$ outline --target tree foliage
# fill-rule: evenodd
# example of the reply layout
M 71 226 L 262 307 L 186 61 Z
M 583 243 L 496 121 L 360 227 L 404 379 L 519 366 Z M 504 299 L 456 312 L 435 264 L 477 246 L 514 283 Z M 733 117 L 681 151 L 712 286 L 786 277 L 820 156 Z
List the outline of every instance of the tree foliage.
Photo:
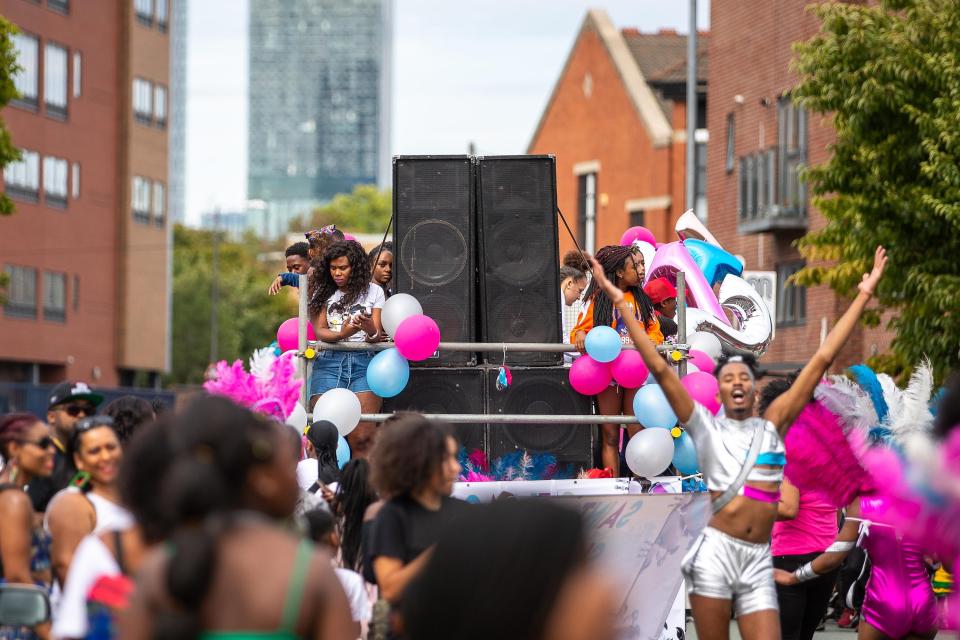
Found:
M 14 82 L 14 77 L 21 68 L 17 62 L 17 54 L 13 41 L 13 36 L 18 30 L 14 25 L 0 16 L 0 110 L 18 95 Z M 19 160 L 21 155 L 18 149 L 14 146 L 9 132 L 3 120 L 0 118 L 0 170 L 12 162 Z M 8 215 L 14 212 L 13 202 L 4 194 L 0 194 L 0 215 Z M 3 284 L 4 275 L 0 275 L 0 284 Z
M 328 203 L 316 209 L 310 214 L 308 229 L 317 228 L 334 223 L 339 229 L 354 233 L 383 233 L 390 219 L 392 208 L 392 196 L 390 190 L 379 190 L 375 185 L 357 185 L 351 194 L 338 194 Z M 302 231 L 299 223 L 295 231 Z
M 278 296 L 267 296 L 266 289 L 280 268 L 280 264 L 268 264 L 258 261 L 259 244 L 255 241 L 236 243 L 220 241 L 220 289 L 218 311 L 218 358 L 230 361 L 238 358 L 246 359 L 254 349 L 266 346 L 275 339 L 276 329 L 283 320 L 296 315 L 297 305 L 287 289 Z M 211 231 L 198 230 L 176 225 L 174 232 L 173 323 L 172 370 L 168 381 L 181 384 L 202 382 L 205 371 L 209 365 L 213 235 Z
M 801 81 L 794 94 L 801 105 L 832 120 L 837 135 L 829 162 L 806 171 L 815 203 L 827 220 L 826 226 L 802 238 L 799 244 L 810 265 L 796 276 L 801 285 L 826 284 L 843 295 L 853 291 L 879 243 L 889 248 L 888 270 L 876 294 L 881 309 L 893 312 L 888 326 L 895 332 L 892 359 L 913 364 L 925 355 L 930 356 L 939 378 L 960 363 L 960 156 L 960 4 L 954 0 L 889 0 L 874 5 L 828 3 L 814 8 L 822 24 L 819 34 L 795 47 L 795 62 Z M 879 322 L 878 313 L 867 320 Z

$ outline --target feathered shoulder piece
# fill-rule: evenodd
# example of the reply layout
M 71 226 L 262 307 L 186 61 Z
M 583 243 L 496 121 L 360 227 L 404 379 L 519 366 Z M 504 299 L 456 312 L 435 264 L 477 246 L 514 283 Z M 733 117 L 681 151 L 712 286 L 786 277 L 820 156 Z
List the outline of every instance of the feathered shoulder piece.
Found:
M 231 365 L 224 361 L 216 363 L 215 378 L 204 383 L 205 390 L 212 394 L 224 396 L 247 408 L 272 417 L 282 422 L 291 414 L 298 401 L 303 381 L 295 377 L 296 365 L 293 354 L 284 354 L 278 357 L 274 355 L 273 349 L 268 347 L 255 351 L 250 360 L 250 372 L 245 371 L 242 360 L 237 360 Z

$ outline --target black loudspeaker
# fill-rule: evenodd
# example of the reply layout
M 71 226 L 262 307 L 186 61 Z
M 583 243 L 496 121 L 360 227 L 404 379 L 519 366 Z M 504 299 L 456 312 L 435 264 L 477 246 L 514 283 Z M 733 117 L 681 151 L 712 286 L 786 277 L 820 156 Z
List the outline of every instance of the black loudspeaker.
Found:
M 475 279 L 474 184 L 472 160 L 469 156 L 396 156 L 393 162 L 393 189 L 395 224 L 395 250 L 399 265 L 395 266 L 397 291 L 411 294 L 421 303 L 424 312 L 438 323 L 443 341 L 458 342 L 473 342 L 477 338 Z M 477 364 L 476 353 L 445 352 L 423 362 L 419 366 L 459 366 Z
M 384 411 L 388 413 L 402 411 L 412 411 L 428 414 L 481 414 L 485 412 L 485 370 L 481 368 L 437 369 L 427 369 L 411 369 L 409 383 L 403 392 L 395 397 L 384 400 Z M 486 424 L 481 422 L 453 425 L 460 444 L 470 452 L 476 449 L 488 450 Z
M 561 332 L 555 162 L 552 156 L 477 157 L 477 203 L 478 207 L 480 292 L 479 305 L 482 342 L 523 342 L 562 343 Z M 562 364 L 562 353 L 507 353 L 506 362 L 511 365 L 549 366 Z M 500 365 L 503 355 L 486 353 L 487 362 Z
M 496 414 L 589 415 L 593 413 L 591 399 L 576 392 L 570 387 L 567 368 L 512 368 L 513 381 L 510 387 L 502 391 L 496 388 L 496 369 L 489 372 L 487 381 L 488 413 Z M 491 460 L 519 449 L 534 453 L 546 452 L 555 454 L 560 464 L 573 464 L 575 473 L 593 467 L 594 451 L 597 441 L 597 425 L 583 425 L 496 424 L 489 424 L 489 456 Z

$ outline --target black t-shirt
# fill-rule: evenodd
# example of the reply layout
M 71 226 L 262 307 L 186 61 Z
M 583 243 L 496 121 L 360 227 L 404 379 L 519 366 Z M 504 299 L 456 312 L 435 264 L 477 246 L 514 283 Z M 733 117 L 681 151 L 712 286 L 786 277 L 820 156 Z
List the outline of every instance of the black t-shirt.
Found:
M 411 562 L 423 552 L 438 542 L 445 528 L 465 507 L 466 503 L 446 496 L 442 499 L 440 511 L 433 511 L 426 509 L 409 496 L 400 496 L 387 501 L 379 511 L 372 526 L 365 532 L 370 538 L 366 556 L 367 562 L 371 567 L 375 558 L 381 556 L 399 559 L 405 565 Z
M 55 494 L 66 487 L 76 473 L 72 460 L 68 460 L 66 454 L 57 449 L 55 455 L 53 473 L 47 478 L 36 478 L 27 486 L 27 491 L 36 512 L 44 512 Z

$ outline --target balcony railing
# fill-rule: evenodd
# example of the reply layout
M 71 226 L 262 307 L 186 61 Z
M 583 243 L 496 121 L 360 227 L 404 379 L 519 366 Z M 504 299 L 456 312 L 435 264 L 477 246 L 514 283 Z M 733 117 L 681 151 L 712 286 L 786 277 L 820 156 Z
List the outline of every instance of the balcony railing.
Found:
M 805 231 L 807 227 L 807 197 L 805 184 L 800 180 L 799 173 L 804 164 L 805 150 L 785 152 L 773 147 L 762 151 L 740 157 L 738 165 L 738 232 L 745 234 L 784 230 Z

